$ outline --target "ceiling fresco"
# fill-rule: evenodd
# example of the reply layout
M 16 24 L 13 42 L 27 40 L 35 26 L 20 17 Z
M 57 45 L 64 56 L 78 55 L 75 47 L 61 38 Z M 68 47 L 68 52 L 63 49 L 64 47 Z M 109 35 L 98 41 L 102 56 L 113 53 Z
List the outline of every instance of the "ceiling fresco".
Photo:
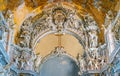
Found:
M 84 13 L 88 12 L 93 16 L 97 23 L 100 29 L 99 38 L 100 38 L 99 40 L 100 42 L 104 42 L 104 38 L 103 40 L 104 34 L 103 36 L 104 31 L 102 25 L 103 23 L 104 25 L 106 14 L 109 12 L 107 11 L 112 11 L 114 16 L 115 17 L 117 13 L 120 8 L 119 8 L 120 6 L 119 5 L 120 1 L 118 0 L 113 0 L 115 1 L 111 0 L 87 0 L 89 1 L 85 0 L 51 0 L 53 1 L 49 0 L 2 0 L 0 1 L 1 5 L 1 11 L 2 9 L 5 13 L 6 16 L 6 12 L 9 10 L 12 10 L 14 13 L 14 18 L 16 25 L 17 23 L 16 27 L 17 29 L 19 24 L 20 26 L 22 22 L 26 17 L 26 16 L 32 12 L 32 10 L 34 10 L 38 8 L 40 10 L 35 11 L 37 12 L 41 11 L 44 7 L 45 6 L 50 3 L 53 5 L 54 5 L 54 3 L 58 2 L 62 2 L 69 6 L 71 4 L 77 8 L 78 8 L 79 13 L 82 14 L 86 14 Z

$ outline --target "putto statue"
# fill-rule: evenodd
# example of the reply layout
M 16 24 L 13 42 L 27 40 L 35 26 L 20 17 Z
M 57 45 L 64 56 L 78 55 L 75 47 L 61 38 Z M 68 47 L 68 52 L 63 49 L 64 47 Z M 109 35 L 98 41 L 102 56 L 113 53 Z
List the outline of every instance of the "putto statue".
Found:
M 40 54 L 36 54 L 36 56 L 34 60 L 34 70 L 37 72 L 39 72 L 39 67 L 41 63 L 42 59 L 42 56 Z
M 84 58 L 84 57 L 79 54 L 78 54 L 77 58 L 80 70 L 80 73 L 84 72 L 85 70 L 86 72 L 86 62 Z
M 94 59 L 90 57 L 89 56 L 88 68 L 88 70 L 93 70 L 94 68 L 94 64 L 93 66 L 94 62 Z
M 110 9 L 106 15 L 105 22 L 105 26 L 107 27 L 111 24 L 114 17 L 113 13 Z
M 90 39 L 89 37 L 90 44 L 90 48 L 96 48 L 98 45 L 98 39 L 97 32 L 93 30 L 94 31 L 89 32 Z

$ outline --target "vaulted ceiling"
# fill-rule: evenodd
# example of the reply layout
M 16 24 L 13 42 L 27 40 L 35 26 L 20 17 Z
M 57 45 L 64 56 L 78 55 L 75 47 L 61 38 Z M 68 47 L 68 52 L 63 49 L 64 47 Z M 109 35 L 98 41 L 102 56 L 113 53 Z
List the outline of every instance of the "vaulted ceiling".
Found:
M 41 11 L 43 8 L 45 6 L 50 3 L 54 5 L 54 3 L 59 2 L 63 2 L 67 5 L 69 6 L 69 4 L 71 4 L 77 8 L 80 14 L 85 14 L 87 12 L 91 14 L 93 16 L 97 23 L 99 27 L 101 32 L 99 34 L 99 38 L 100 38 L 102 39 L 99 39 L 99 41 L 104 43 L 104 39 L 103 38 L 104 38 L 103 33 L 104 35 L 104 30 L 102 26 L 103 23 L 104 25 L 106 14 L 109 13 L 107 12 L 111 10 L 114 14 L 115 17 L 117 13 L 120 8 L 120 0 L 0 0 L 0 10 L 3 11 L 5 16 L 6 16 L 6 12 L 9 10 L 12 10 L 14 13 L 14 19 L 16 24 L 19 25 L 21 24 L 22 20 L 24 20 L 24 19 L 27 15 L 28 14 L 34 10 L 35 9 L 39 7 L 39 10 L 37 11 Z
M 55 48 L 56 47 L 58 46 L 58 37 L 54 34 L 50 34 L 46 36 L 41 39 L 40 42 L 39 41 L 35 48 L 36 55 L 37 54 L 39 54 L 40 53 L 42 57 L 44 57 L 51 53 Z M 66 34 L 62 36 L 61 40 L 61 44 L 64 48 L 64 49 L 66 52 L 67 53 L 72 56 L 76 58 L 78 54 L 82 55 L 84 51 L 82 46 L 79 42 L 79 40 L 77 40 L 74 36 L 67 34 Z

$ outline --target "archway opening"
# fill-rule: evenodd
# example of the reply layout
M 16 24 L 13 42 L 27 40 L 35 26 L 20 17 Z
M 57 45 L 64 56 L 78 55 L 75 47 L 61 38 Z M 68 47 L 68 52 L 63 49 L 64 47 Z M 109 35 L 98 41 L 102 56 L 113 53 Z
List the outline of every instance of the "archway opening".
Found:
M 54 55 L 50 57 L 46 60 L 40 65 L 40 72 L 39 76 L 80 76 L 78 75 L 79 69 L 79 68 L 77 64 L 74 60 L 75 59 L 73 59 L 70 57 L 66 55 L 63 54 L 59 56 L 58 55 Z
M 62 49 L 64 49 L 64 53 L 61 54 L 61 51 L 57 51 L 57 55 L 54 49 L 58 46 L 58 37 L 54 34 L 50 34 L 48 35 L 47 35 L 40 39 L 40 40 L 36 46 L 35 48 L 35 52 L 41 55 L 42 57 L 43 58 L 39 67 L 39 73 L 40 71 L 39 75 L 42 76 L 78 76 L 79 68 L 79 66 L 77 64 L 76 58 L 78 54 L 82 55 L 84 50 L 82 45 L 80 43 L 78 39 L 72 35 L 68 34 L 64 34 L 61 38 L 61 44 L 64 48 Z M 61 55 L 58 55 L 59 54 Z

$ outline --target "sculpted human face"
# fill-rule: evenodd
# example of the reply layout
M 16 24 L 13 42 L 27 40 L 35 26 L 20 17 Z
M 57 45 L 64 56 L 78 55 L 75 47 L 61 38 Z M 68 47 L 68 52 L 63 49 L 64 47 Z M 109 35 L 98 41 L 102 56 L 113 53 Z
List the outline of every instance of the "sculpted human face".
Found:
M 54 23 L 57 25 L 62 25 L 64 23 L 65 19 L 65 17 L 62 11 L 61 10 L 57 10 L 57 12 L 56 10 L 53 16 Z

